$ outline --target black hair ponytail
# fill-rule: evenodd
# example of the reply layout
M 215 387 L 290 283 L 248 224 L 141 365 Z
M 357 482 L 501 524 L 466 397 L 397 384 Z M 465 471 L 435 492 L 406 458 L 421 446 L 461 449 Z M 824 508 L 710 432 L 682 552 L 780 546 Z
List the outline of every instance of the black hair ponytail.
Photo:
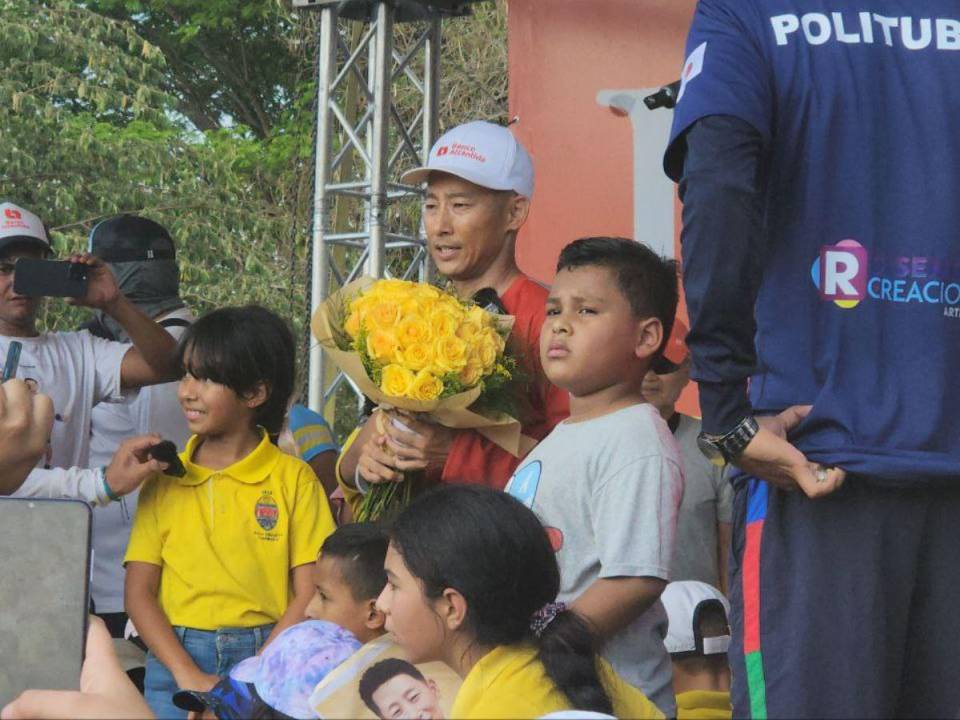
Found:
M 586 622 L 570 610 L 560 611 L 535 634 L 530 624 L 540 609 L 555 600 L 560 586 L 559 568 L 547 534 L 535 514 L 511 495 L 480 486 L 447 486 L 420 496 L 395 519 L 389 537 L 412 575 L 420 580 L 428 597 L 437 598 L 448 588 L 455 588 L 468 602 L 464 628 L 475 636 L 478 645 L 492 647 L 528 642 L 534 645 L 549 677 L 577 709 L 612 714 L 612 703 L 598 675 L 595 638 Z
M 612 703 L 599 677 L 597 665 L 597 650 L 595 637 L 586 621 L 571 610 L 561 610 L 535 640 L 539 650 L 539 656 L 550 678 L 567 696 L 574 708 L 613 715 Z

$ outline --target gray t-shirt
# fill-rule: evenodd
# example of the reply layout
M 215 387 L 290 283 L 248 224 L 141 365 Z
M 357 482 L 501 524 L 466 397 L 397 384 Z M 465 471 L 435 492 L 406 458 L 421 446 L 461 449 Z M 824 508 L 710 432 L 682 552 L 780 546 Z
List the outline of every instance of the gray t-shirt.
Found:
M 680 448 L 684 477 L 684 492 L 679 512 L 671 577 L 674 581 L 697 580 L 719 588 L 718 544 L 718 523 L 730 523 L 732 519 L 733 488 L 723 477 L 723 469 L 709 462 L 699 450 L 696 440 L 701 428 L 701 421 L 685 415 L 679 415 L 679 423 L 674 434 Z
M 669 578 L 678 508 L 683 490 L 682 470 L 677 444 L 665 422 L 650 404 L 638 404 L 585 422 L 561 422 L 525 459 L 505 489 L 533 509 L 547 529 L 557 555 L 561 576 L 560 601 L 574 602 L 596 579 L 623 576 Z M 675 716 L 671 664 L 663 644 L 668 620 L 659 601 L 604 646 L 603 654 L 624 679 L 641 690 L 669 717 Z

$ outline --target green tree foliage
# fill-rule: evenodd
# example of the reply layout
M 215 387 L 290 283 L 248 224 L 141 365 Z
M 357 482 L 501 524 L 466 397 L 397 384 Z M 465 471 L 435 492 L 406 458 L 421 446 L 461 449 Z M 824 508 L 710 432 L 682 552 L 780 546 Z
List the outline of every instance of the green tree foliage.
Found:
M 0 0 L 0 147 L 0 196 L 32 209 L 46 221 L 58 253 L 83 250 L 89 230 L 102 217 L 122 212 L 141 213 L 169 227 L 178 244 L 184 298 L 198 313 L 222 305 L 258 302 L 289 318 L 307 350 L 309 227 L 312 199 L 313 59 L 318 15 L 292 12 L 284 0 L 167 0 Z M 506 12 L 502 2 L 474 5 L 474 18 L 447 22 L 442 57 L 441 128 L 477 117 L 506 120 Z M 41 321 L 47 328 L 68 329 L 83 320 L 83 313 L 51 299 Z M 401 104 L 417 102 L 412 95 L 397 99 Z
M 166 224 L 178 240 L 185 298 L 199 311 L 219 305 L 256 301 L 291 313 L 290 297 L 302 297 L 301 278 L 291 275 L 297 260 L 293 234 L 297 184 L 290 182 L 268 143 L 261 142 L 241 128 L 200 134 L 171 120 L 176 100 L 163 89 L 165 55 L 138 35 L 131 26 L 65 1 L 4 0 L 0 5 L 5 32 L 0 40 L 0 65 L 8 69 L 0 76 L 0 136 L 6 153 L 0 176 L 0 194 L 36 211 L 47 223 L 59 251 L 81 250 L 90 227 L 101 217 L 121 212 L 139 212 Z M 54 300 L 47 304 L 46 325 L 57 326 L 73 323 L 78 317 Z
M 296 31 L 297 21 L 285 3 L 269 0 L 94 0 L 86 4 L 90 8 L 129 23 L 138 35 L 160 49 L 166 58 L 163 87 L 177 98 L 177 107 L 199 130 L 211 130 L 234 124 L 243 124 L 259 138 L 268 138 L 271 130 L 297 93 L 303 79 L 300 75 L 302 54 Z

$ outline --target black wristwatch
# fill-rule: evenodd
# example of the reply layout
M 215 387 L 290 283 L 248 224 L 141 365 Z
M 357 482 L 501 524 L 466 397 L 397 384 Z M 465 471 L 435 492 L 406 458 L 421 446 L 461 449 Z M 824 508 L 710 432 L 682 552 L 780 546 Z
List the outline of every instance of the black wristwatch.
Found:
M 700 450 L 709 461 L 715 465 L 722 466 L 734 461 L 741 455 L 749 443 L 759 430 L 759 425 L 754 417 L 748 416 L 741 421 L 730 431 L 723 435 L 712 435 L 701 432 L 696 440 Z

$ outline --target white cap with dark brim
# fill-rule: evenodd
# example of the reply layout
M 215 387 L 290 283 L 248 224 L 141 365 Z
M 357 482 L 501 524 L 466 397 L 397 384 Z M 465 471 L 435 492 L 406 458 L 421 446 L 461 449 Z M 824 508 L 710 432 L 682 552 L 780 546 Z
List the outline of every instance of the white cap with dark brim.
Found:
M 431 149 L 426 165 L 404 172 L 400 181 L 409 184 L 419 184 L 427 181 L 431 172 L 443 172 L 459 177 L 484 188 L 505 191 L 511 190 L 529 199 L 533 197 L 534 185 L 534 171 L 531 156 L 507 128 L 493 123 L 482 121 L 473 121 L 453 128 L 439 138 Z
M 0 253 L 6 247 L 13 244 L 32 244 L 42 246 L 44 250 L 48 251 L 52 250 L 46 230 L 40 218 L 29 211 L 10 202 L 2 202 L 0 206 Z
M 698 581 L 678 581 L 669 583 L 660 597 L 668 618 L 668 628 L 664 643 L 667 652 L 672 655 L 697 655 L 701 656 L 726 653 L 732 637 L 728 634 L 706 638 L 701 636 L 699 628 L 699 612 L 710 605 L 721 606 L 725 616 L 729 618 L 730 604 L 727 598 L 717 589 L 709 584 Z

